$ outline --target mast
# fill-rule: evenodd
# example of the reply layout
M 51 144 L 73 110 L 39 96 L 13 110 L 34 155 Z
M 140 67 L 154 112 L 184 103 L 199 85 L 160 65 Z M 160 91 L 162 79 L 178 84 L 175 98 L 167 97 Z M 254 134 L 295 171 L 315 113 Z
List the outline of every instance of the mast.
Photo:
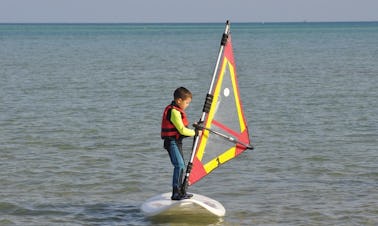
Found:
M 223 50 L 227 42 L 229 33 L 230 31 L 230 24 L 228 19 L 226 22 L 224 33 L 223 33 L 220 45 L 218 56 L 212 77 L 208 93 L 207 93 L 205 102 L 203 107 L 203 111 L 201 117 L 199 121 L 200 123 L 204 121 L 207 113 L 209 112 L 213 98 L 212 92 L 215 80 L 216 80 L 218 70 L 221 58 L 222 58 Z M 197 149 L 199 138 L 198 136 L 195 136 L 194 140 L 190 159 L 187 166 L 186 172 L 183 183 L 181 188 L 183 193 L 185 193 L 187 186 L 188 188 L 188 184 L 189 176 L 191 171 L 196 149 Z

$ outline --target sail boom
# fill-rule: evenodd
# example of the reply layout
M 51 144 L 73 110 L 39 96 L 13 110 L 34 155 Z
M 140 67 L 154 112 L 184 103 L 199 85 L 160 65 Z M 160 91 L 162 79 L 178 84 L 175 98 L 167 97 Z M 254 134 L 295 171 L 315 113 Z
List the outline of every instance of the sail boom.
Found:
M 248 149 L 252 150 L 255 148 L 252 145 L 248 144 L 245 143 L 240 141 L 234 137 L 223 134 L 217 131 L 213 130 L 209 128 L 205 128 L 205 126 L 203 129 L 208 131 L 225 139 L 236 144 L 242 145 L 243 146 Z

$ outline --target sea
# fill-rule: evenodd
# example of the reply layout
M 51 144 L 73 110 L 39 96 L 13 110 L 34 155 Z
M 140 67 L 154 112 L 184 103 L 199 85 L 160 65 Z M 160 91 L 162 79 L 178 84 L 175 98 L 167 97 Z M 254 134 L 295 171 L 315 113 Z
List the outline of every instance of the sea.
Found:
M 378 22 L 235 23 L 231 22 L 231 32 L 241 97 L 254 150 L 248 150 L 222 166 L 189 188 L 189 192 L 205 195 L 222 203 L 226 209 L 226 216 L 221 218 L 180 214 L 164 218 L 146 218 L 139 208 L 145 200 L 160 193 L 170 192 L 173 168 L 160 137 L 161 116 L 165 106 L 171 102 L 173 90 L 183 85 L 193 93 L 193 100 L 187 111 L 190 122 L 198 122 L 214 68 L 225 23 L 90 24 L 0 24 L 0 225 L 267 225 L 378 225 Z M 184 142 L 185 163 L 189 160 L 192 139 L 188 137 Z

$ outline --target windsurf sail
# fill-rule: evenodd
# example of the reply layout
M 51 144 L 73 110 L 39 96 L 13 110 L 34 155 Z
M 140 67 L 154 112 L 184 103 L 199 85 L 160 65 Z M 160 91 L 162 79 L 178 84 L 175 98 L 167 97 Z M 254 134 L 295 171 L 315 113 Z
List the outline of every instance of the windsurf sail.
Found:
M 253 149 L 250 141 L 247 123 L 244 113 L 239 90 L 235 62 L 233 53 L 229 22 L 227 20 L 225 32 L 222 37 L 220 49 L 209 90 L 205 102 L 202 115 L 200 120 L 196 126 L 203 130 L 202 135 L 194 138 L 193 148 L 191 158 L 188 164 L 185 178 L 183 183 L 184 187 L 192 185 L 221 165 L 237 156 L 247 149 Z

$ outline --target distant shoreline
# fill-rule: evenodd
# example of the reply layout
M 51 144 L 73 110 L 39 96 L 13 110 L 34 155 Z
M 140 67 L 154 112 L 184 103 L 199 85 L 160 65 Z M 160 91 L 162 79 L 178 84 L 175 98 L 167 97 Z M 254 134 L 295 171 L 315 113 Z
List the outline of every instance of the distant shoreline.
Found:
M 65 25 L 69 24 L 78 25 L 82 24 L 85 25 L 91 24 L 98 25 L 109 25 L 118 24 L 123 25 L 121 24 L 132 25 L 145 25 L 164 24 L 173 25 L 178 24 L 176 25 L 190 24 L 188 25 L 195 24 L 223 24 L 226 22 L 0 22 L 0 25 L 8 24 L 11 25 L 15 25 L 19 24 L 21 25 L 34 24 L 38 25 L 49 24 L 57 24 L 57 25 L 61 24 Z M 259 22 L 253 21 L 255 22 L 233 22 L 231 21 L 232 24 L 312 24 L 333 23 L 337 24 L 354 23 L 377 23 L 378 21 L 284 21 L 280 22 L 280 21 L 275 22 L 275 21 L 264 22 L 264 21 Z

